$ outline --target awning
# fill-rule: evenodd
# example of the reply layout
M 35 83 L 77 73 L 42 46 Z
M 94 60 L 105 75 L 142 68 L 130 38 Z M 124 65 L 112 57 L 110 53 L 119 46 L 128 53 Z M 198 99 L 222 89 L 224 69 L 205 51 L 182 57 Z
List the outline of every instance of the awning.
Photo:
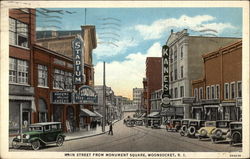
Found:
M 96 111 L 93 112 L 98 116 L 102 118 L 103 116 L 99 113 Z
M 146 117 L 160 117 L 159 112 L 153 112 L 151 113 Z
M 80 116 L 84 116 L 95 117 L 98 115 L 93 112 L 87 109 L 81 109 L 81 111 Z

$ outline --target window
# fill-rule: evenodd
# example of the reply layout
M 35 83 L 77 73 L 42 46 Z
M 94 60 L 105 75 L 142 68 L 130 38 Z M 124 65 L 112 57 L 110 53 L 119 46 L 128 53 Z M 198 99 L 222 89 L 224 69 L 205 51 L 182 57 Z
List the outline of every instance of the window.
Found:
M 229 99 L 229 85 L 230 84 L 226 83 L 224 85 L 224 99 Z
M 9 19 L 9 41 L 11 45 L 15 45 L 28 48 L 28 25 L 17 20 L 10 18 Z
M 194 96 L 197 101 L 198 98 L 198 89 L 196 87 L 194 90 Z
M 174 61 L 178 60 L 177 59 L 177 48 L 175 46 L 174 53 Z
M 243 82 L 239 81 L 237 83 L 237 97 L 242 97 L 242 83 Z
M 171 71 L 170 74 L 170 81 L 173 81 L 173 71 Z
M 235 97 L 235 82 L 232 82 L 231 85 L 231 93 L 230 91 L 231 95 L 231 99 L 234 99 Z
M 217 83 L 216 88 L 216 98 L 219 99 L 220 97 L 220 87 Z
M 177 74 L 178 76 L 177 72 L 178 74 L 177 67 L 177 63 L 175 63 L 174 66 L 174 80 L 177 80 Z
M 203 88 L 201 86 L 199 89 L 199 99 L 203 99 Z
M 62 89 L 71 90 L 73 87 L 73 80 L 72 76 L 73 76 L 71 72 L 67 72 L 62 70 L 56 69 L 54 71 L 54 78 L 53 87 L 56 89 Z
M 13 58 L 8 59 L 10 60 L 9 65 L 9 82 L 13 83 L 28 84 L 28 63 L 27 61 Z
M 170 96 L 173 97 L 173 89 L 170 89 Z
M 180 54 L 182 60 L 183 56 L 183 45 L 181 48 L 181 56 Z
M 175 98 L 178 98 L 178 90 L 177 86 L 174 90 L 175 96 Z
M 181 66 L 181 78 L 183 78 L 183 66 Z
M 211 99 L 215 99 L 215 86 L 213 86 L 215 85 L 211 86 Z
M 48 86 L 48 84 L 47 79 L 48 81 L 48 75 L 47 66 L 38 64 L 38 86 Z
M 210 99 L 210 86 L 207 86 L 206 91 L 206 99 Z
M 170 63 L 174 62 L 173 61 L 173 52 L 171 48 L 170 53 Z
M 184 86 L 180 86 L 180 97 L 184 97 Z

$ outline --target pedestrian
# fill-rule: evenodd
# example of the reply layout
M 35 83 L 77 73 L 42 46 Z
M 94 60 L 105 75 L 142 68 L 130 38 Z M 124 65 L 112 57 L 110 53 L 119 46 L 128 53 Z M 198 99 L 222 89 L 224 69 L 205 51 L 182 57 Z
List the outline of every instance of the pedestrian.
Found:
M 109 125 L 109 130 L 108 135 L 111 135 L 109 134 L 113 135 L 113 125 L 111 121 Z

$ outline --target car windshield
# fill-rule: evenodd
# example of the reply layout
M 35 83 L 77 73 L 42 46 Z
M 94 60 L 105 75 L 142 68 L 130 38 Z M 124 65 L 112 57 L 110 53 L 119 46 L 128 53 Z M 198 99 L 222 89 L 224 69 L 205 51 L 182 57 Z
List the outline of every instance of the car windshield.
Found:
M 190 121 L 190 125 L 194 126 L 198 125 L 198 122 L 193 122 L 195 121 L 191 122 Z
M 60 125 L 58 124 L 54 124 L 56 125 L 51 125 L 51 129 L 54 130 L 59 130 L 60 129 Z
M 182 123 L 183 125 L 187 125 L 188 123 L 188 121 L 183 121 Z
M 216 123 L 214 122 L 206 122 L 205 125 L 207 127 L 216 127 Z
M 29 127 L 29 131 L 39 131 L 39 132 L 43 131 L 42 127 L 41 126 L 38 126 L 34 127 Z
M 231 129 L 242 129 L 242 124 L 231 124 L 230 128 L 231 126 Z
M 219 121 L 221 122 L 217 122 L 217 127 L 222 128 L 227 128 L 228 127 L 228 123 L 226 122 Z

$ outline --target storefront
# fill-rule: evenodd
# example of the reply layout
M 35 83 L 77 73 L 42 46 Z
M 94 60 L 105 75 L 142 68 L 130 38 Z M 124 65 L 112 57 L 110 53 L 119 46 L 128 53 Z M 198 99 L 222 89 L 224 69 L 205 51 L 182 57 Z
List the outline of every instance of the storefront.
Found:
M 95 119 L 99 116 L 97 114 L 89 110 L 90 109 L 81 108 L 81 111 L 79 115 L 80 119 L 80 130 L 84 130 L 89 131 L 91 129 L 95 129 L 97 126 L 97 119 Z
M 236 121 L 237 119 L 237 110 L 236 103 L 234 102 L 223 102 L 221 103 L 222 111 L 222 119 L 225 120 L 229 120 Z
M 202 120 L 204 120 L 204 108 L 202 104 L 200 103 L 194 103 L 192 106 L 191 112 L 192 116 L 193 119 Z

